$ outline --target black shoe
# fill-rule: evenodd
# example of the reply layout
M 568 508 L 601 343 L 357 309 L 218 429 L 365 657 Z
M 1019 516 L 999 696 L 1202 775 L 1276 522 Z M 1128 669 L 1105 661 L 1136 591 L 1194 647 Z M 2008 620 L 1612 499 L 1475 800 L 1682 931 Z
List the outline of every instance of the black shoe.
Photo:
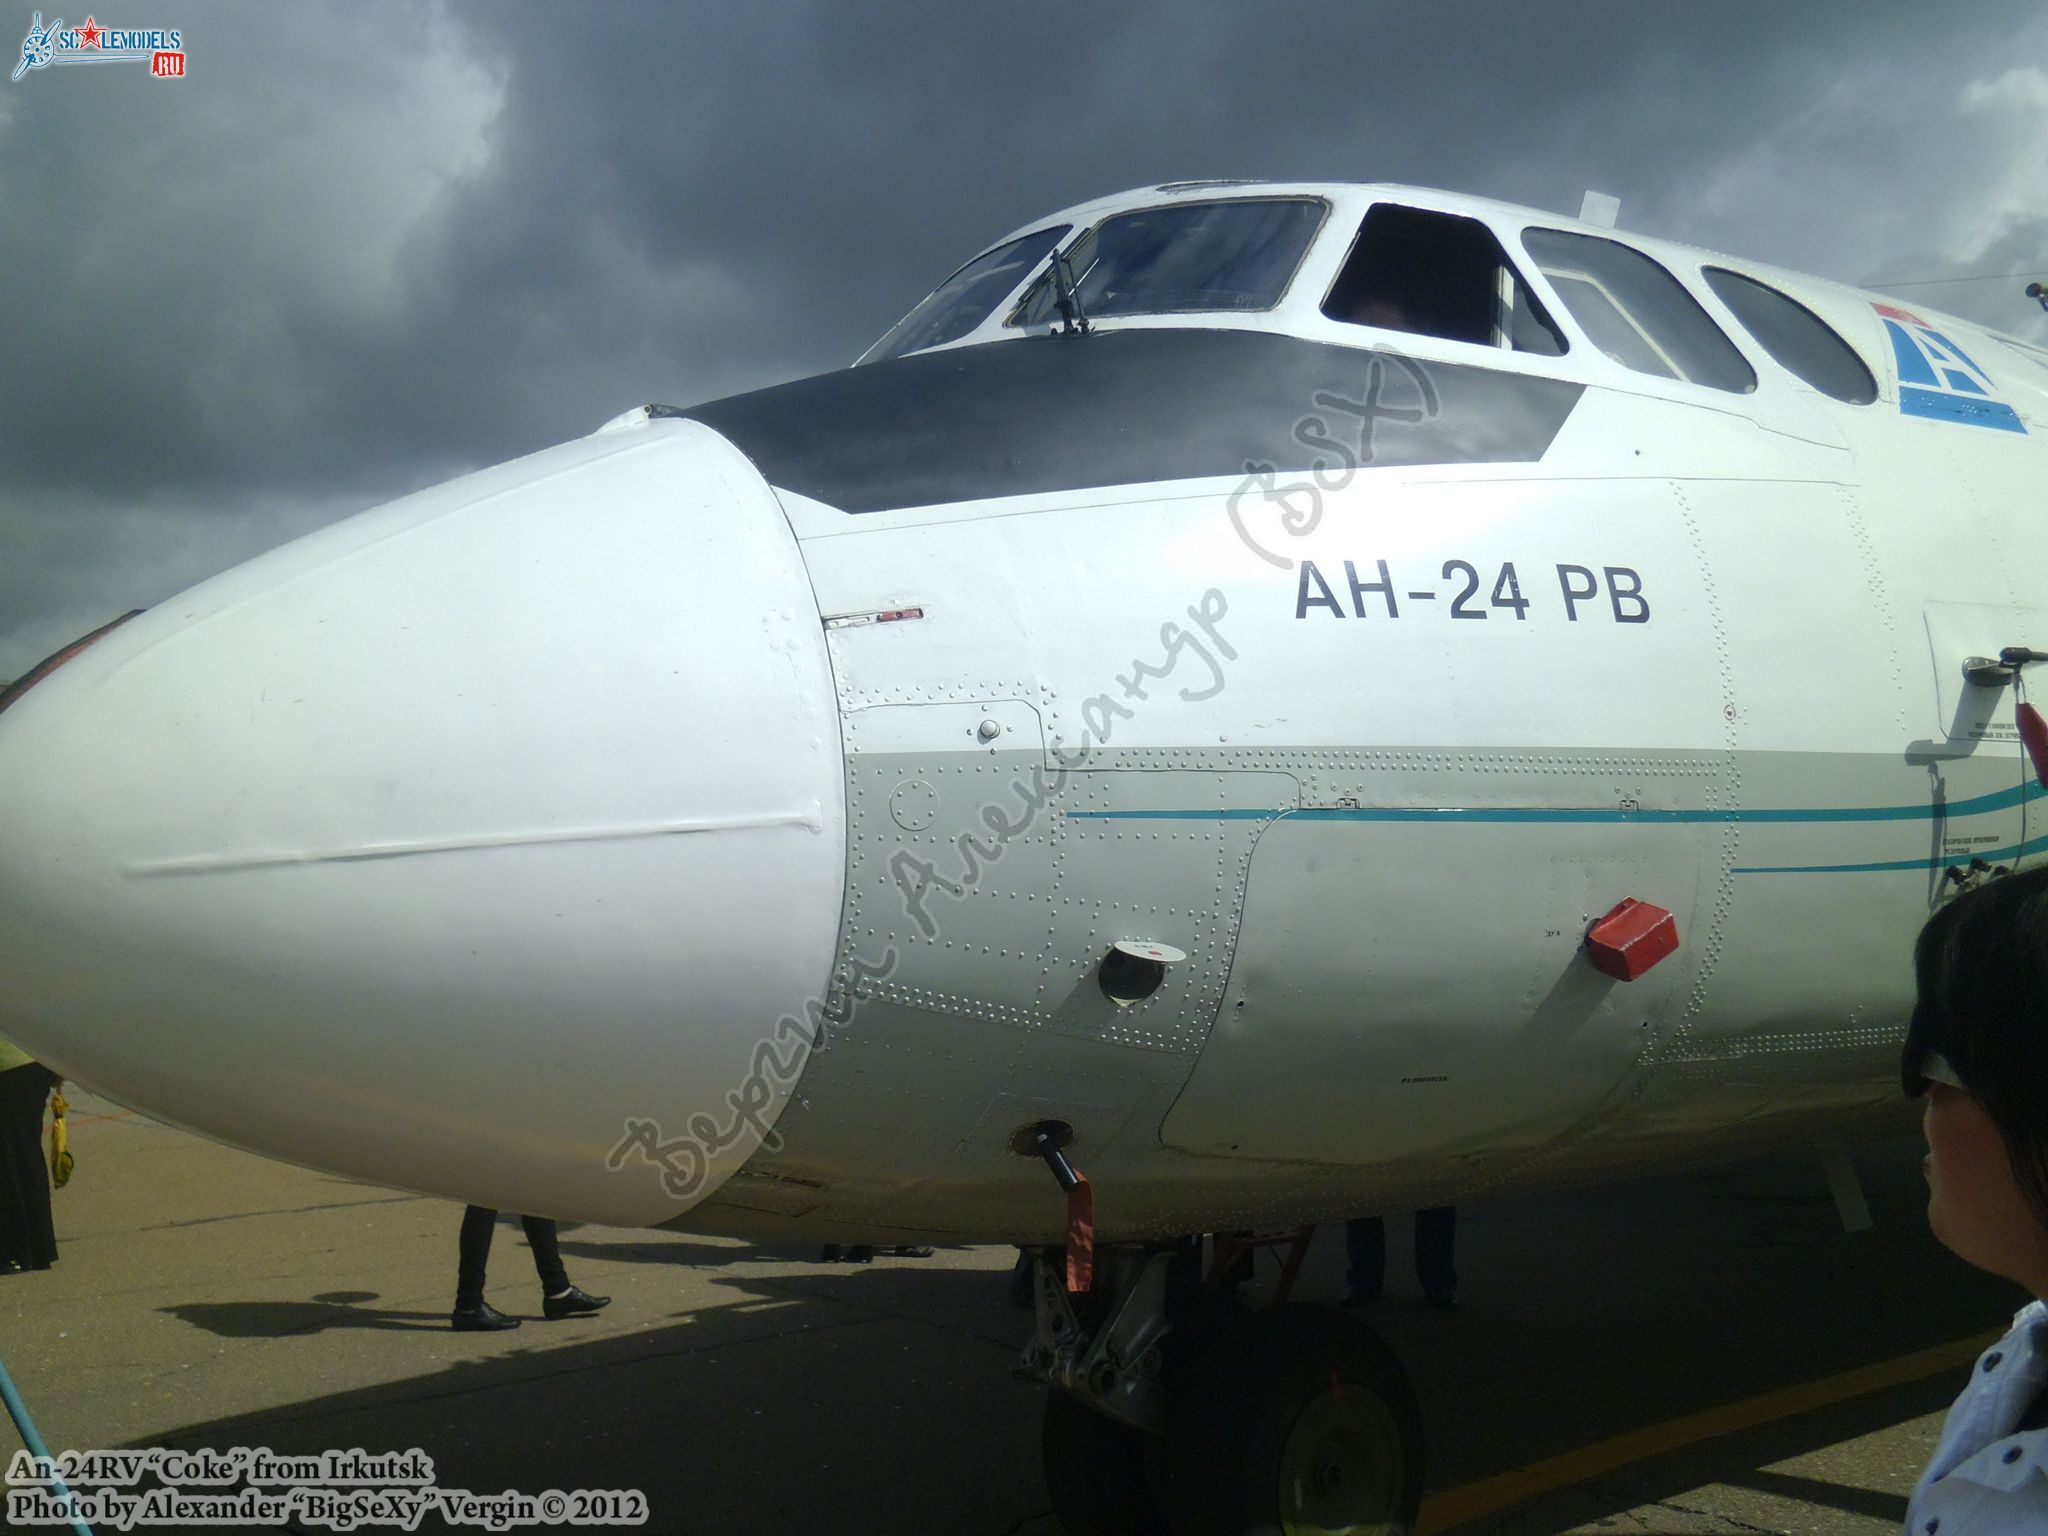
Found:
M 843 1247 L 839 1244 L 824 1244 L 821 1249 L 820 1262 L 839 1262 L 843 1256 Z
M 451 1324 L 454 1331 L 505 1331 L 521 1327 L 521 1320 L 501 1313 L 486 1303 L 480 1303 L 474 1308 L 456 1308 L 451 1314 Z
M 1429 1306 L 1442 1310 L 1457 1310 L 1460 1305 L 1455 1287 L 1443 1287 L 1425 1291 L 1425 1300 Z
M 566 1291 L 558 1295 L 543 1296 L 543 1315 L 550 1320 L 595 1313 L 609 1304 L 611 1298 L 590 1295 L 572 1284 Z
M 847 1249 L 845 1256 L 846 1261 L 852 1263 L 868 1263 L 872 1261 L 876 1252 L 872 1245 L 861 1244 L 852 1246 Z
M 12 1274 L 25 1272 L 27 1266 L 16 1260 L 9 1259 L 0 1261 L 0 1274 Z

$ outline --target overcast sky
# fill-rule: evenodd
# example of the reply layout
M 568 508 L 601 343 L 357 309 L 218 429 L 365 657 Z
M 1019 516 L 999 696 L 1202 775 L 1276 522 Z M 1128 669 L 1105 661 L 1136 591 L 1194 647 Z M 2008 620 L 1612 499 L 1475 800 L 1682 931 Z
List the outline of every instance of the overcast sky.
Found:
M 1176 178 L 1243 176 L 1407 181 L 1575 212 L 1589 186 L 1621 196 L 1623 226 L 1870 285 L 2043 340 L 2048 329 L 2014 272 L 2048 278 L 2048 17 L 2037 0 L 1924 3 L 1476 3 L 1472 0 L 994 5 L 918 0 L 727 4 L 232 5 L 110 0 L 101 25 L 183 29 L 189 77 L 156 82 L 138 65 L 43 69 L 7 84 L 35 6 L 0 0 L 0 679 L 81 632 L 307 529 L 447 476 L 585 433 L 620 410 L 651 399 L 683 404 L 844 364 L 974 249 L 1038 214 L 1099 193 Z M 45 4 L 43 18 L 80 25 L 89 6 Z

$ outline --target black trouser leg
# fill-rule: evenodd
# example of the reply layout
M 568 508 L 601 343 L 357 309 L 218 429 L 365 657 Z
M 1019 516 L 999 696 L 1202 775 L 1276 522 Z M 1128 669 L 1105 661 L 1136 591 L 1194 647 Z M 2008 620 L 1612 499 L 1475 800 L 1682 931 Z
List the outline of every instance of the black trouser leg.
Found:
M 1456 1223 L 1456 1208 L 1447 1206 L 1415 1212 L 1415 1249 L 1417 1276 L 1425 1292 L 1432 1295 L 1456 1292 L 1457 1282 L 1454 1255 Z
M 0 1072 L 0 1260 L 10 1260 L 25 1267 L 48 1267 L 57 1257 L 51 1207 L 49 1170 L 43 1159 L 41 1133 L 48 1096 L 57 1076 L 37 1062 Z
M 1014 1307 L 1028 1307 L 1034 1305 L 1034 1257 L 1030 1250 L 1020 1247 L 1008 1281 L 1008 1302 Z
M 1247 1244 L 1219 1276 L 1219 1284 L 1230 1287 L 1249 1282 L 1255 1279 L 1254 1248 Z M 1213 1234 L 1212 1240 L 1218 1247 L 1225 1237 L 1240 1239 L 1250 1239 L 1254 1234 L 1248 1230 L 1239 1232 Z
M 555 1295 L 570 1288 L 559 1252 L 556 1222 L 551 1219 L 523 1215 L 522 1226 L 532 1253 L 544 1295 Z
M 466 1208 L 460 1231 L 459 1250 L 458 1287 L 455 1305 L 457 1310 L 473 1310 L 483 1302 L 487 1265 L 497 1214 L 497 1210 L 471 1205 Z
M 1385 1259 L 1385 1226 L 1381 1216 L 1348 1219 L 1345 1224 L 1345 1241 L 1347 1260 L 1347 1286 L 1350 1294 L 1376 1298 L 1383 1290 Z

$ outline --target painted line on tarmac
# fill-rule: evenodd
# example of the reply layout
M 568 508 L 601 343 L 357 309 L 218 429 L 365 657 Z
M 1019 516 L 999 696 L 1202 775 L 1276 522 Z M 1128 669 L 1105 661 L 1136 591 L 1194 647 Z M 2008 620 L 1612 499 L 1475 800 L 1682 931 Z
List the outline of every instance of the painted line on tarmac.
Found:
M 71 1127 L 79 1127 L 133 1117 L 134 1111 L 124 1109 L 117 1111 L 81 1117 L 66 1116 Z
M 2003 1331 L 1993 1331 L 1648 1427 L 1426 1498 L 1422 1506 L 1414 1536 L 1432 1536 L 1561 1488 L 1581 1483 L 1635 1462 L 1883 1390 L 1969 1366 Z

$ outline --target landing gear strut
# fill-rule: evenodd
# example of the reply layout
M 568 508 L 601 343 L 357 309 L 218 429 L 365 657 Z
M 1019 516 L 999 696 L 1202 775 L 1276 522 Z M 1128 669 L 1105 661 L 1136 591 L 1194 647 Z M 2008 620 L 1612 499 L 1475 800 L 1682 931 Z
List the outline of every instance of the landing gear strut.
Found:
M 1172 1249 L 1106 1248 L 1096 1251 L 1095 1285 L 1084 1295 L 1069 1295 L 1057 1253 L 1039 1256 L 1034 1272 L 1039 1326 L 1023 1358 L 1025 1372 L 1049 1385 L 1042 1442 L 1046 1477 L 1055 1512 L 1072 1536 L 1403 1536 L 1413 1528 L 1422 1488 L 1422 1443 L 1414 1393 L 1397 1359 L 1366 1327 L 1335 1308 L 1290 1304 L 1251 1314 L 1219 1287 L 1169 1278 Z

